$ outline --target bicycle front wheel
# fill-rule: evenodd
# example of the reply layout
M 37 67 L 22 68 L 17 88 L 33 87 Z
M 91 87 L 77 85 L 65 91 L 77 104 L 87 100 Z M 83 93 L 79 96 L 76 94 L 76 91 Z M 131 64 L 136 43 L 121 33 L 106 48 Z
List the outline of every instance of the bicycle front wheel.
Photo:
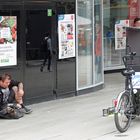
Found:
M 130 107 L 129 94 L 126 92 L 124 92 L 121 96 L 119 101 L 118 102 L 117 108 L 114 115 L 114 119 L 116 127 L 121 133 L 126 131 L 129 127 L 131 122 L 131 118 L 132 114 L 130 113 L 131 111 L 130 112 Z

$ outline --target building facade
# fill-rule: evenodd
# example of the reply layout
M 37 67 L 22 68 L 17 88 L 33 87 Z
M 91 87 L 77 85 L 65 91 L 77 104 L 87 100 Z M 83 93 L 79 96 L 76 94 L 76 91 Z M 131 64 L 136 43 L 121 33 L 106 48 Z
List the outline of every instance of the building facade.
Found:
M 1 1 L 0 10 L 0 74 L 5 73 L 10 73 L 14 79 L 23 81 L 25 90 L 25 100 L 27 103 L 31 103 L 60 98 L 64 96 L 74 96 L 103 88 L 104 79 L 103 76 L 103 64 L 102 33 L 103 29 L 102 14 L 102 1 L 95 0 L 85 1 L 78 0 L 80 1 L 69 0 L 65 1 L 57 0 L 7 0 Z M 49 33 L 52 41 L 52 52 L 50 60 L 51 62 L 51 70 L 47 71 L 48 61 L 43 71 L 39 70 L 44 60 L 44 51 L 42 45 L 42 41 L 44 37 L 45 33 Z
M 128 24 L 129 21 L 129 26 L 133 26 L 133 20 L 140 15 L 139 4 L 140 6 L 140 0 L 66 0 L 1 0 L 0 11 L 0 74 L 5 73 L 10 73 L 14 79 L 23 81 L 26 95 L 24 100 L 28 103 L 54 99 L 66 96 L 73 96 L 78 95 L 103 88 L 104 82 L 104 71 L 111 70 L 122 69 L 123 66 L 121 58 L 125 53 L 125 45 L 122 47 L 116 45 L 115 37 L 116 29 L 124 22 Z M 44 59 L 44 50 L 42 46 L 42 41 L 45 33 L 49 33 L 52 41 L 52 54 L 50 58 L 51 66 L 50 72 L 47 69 L 48 61 L 43 71 L 39 71 Z
M 28 103 L 33 102 L 54 99 L 65 96 L 73 96 L 103 88 L 104 82 L 104 70 L 114 70 L 123 68 L 121 57 L 125 54 L 125 47 L 116 48 L 115 35 L 116 27 L 118 27 L 119 23 L 129 21 L 129 26 L 133 26 L 133 21 L 135 17 L 139 17 L 140 9 L 139 11 L 140 0 L 66 0 L 2 0 L 0 7 L 0 74 L 5 73 L 9 73 L 16 79 L 24 82 L 26 95 L 25 98 Z M 42 47 L 42 39 L 47 31 L 51 36 L 53 53 L 51 57 L 51 71 L 48 71 L 46 66 L 43 71 L 39 71 L 44 59 L 44 51 Z

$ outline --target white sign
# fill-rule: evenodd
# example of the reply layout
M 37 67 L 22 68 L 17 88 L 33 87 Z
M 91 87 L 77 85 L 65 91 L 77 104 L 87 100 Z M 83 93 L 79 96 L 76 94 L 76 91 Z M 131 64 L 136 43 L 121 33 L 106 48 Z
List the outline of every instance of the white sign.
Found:
M 69 58 L 71 57 L 75 57 L 75 15 L 73 14 L 66 14 L 62 15 L 58 15 L 58 32 L 59 38 L 58 36 L 59 42 L 59 59 Z
M 136 89 L 140 89 L 140 72 L 135 72 L 135 75 L 132 76 L 132 80 L 133 88 Z
M 0 16 L 0 26 L 1 24 L 0 29 L 0 67 L 3 66 L 10 66 L 17 65 L 17 17 L 15 16 Z
M 118 21 L 115 25 L 115 49 L 117 50 L 121 49 L 125 49 L 126 47 L 126 27 L 129 27 L 129 20 L 122 20 Z

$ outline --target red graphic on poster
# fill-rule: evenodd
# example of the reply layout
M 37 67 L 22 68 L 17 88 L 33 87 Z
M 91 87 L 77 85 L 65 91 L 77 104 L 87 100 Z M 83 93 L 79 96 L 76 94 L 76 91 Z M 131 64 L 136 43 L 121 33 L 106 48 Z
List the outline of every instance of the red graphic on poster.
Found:
M 125 49 L 126 45 L 126 27 L 129 27 L 129 20 L 122 20 L 118 21 L 115 25 L 115 48 L 116 50 L 121 49 Z
M 17 17 L 15 16 L 0 16 L 0 67 L 5 66 L 10 66 L 17 65 Z

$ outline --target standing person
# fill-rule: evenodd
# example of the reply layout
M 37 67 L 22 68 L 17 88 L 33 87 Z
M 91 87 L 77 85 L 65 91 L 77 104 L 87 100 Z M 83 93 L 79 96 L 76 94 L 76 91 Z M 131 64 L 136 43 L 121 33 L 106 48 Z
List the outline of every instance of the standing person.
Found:
M 97 71 L 100 75 L 101 73 L 102 67 L 101 69 L 102 65 L 102 56 L 101 58 L 102 54 L 102 38 L 101 25 L 98 23 L 96 23 L 96 30 L 95 45 L 95 57 L 96 55 L 95 59 L 95 63 L 97 68 Z
M 44 59 L 43 63 L 40 68 L 40 71 L 43 72 L 43 70 L 46 64 L 46 63 L 48 59 L 48 67 L 47 68 L 49 72 L 51 72 L 50 67 L 51 67 L 52 53 L 52 48 L 51 39 L 49 33 L 46 33 L 43 39 L 42 46 L 43 47 Z
M 4 109 L 6 107 L 7 107 L 8 104 L 13 103 L 17 106 L 16 107 L 23 109 L 24 113 L 28 114 L 32 112 L 32 110 L 26 107 L 23 103 L 23 94 L 24 96 L 23 83 L 21 82 L 17 82 L 19 81 L 12 80 L 12 78 L 10 74 L 2 74 L 0 77 L 0 111 Z
M 140 17 L 139 19 L 138 17 L 134 19 L 134 27 L 140 27 Z

